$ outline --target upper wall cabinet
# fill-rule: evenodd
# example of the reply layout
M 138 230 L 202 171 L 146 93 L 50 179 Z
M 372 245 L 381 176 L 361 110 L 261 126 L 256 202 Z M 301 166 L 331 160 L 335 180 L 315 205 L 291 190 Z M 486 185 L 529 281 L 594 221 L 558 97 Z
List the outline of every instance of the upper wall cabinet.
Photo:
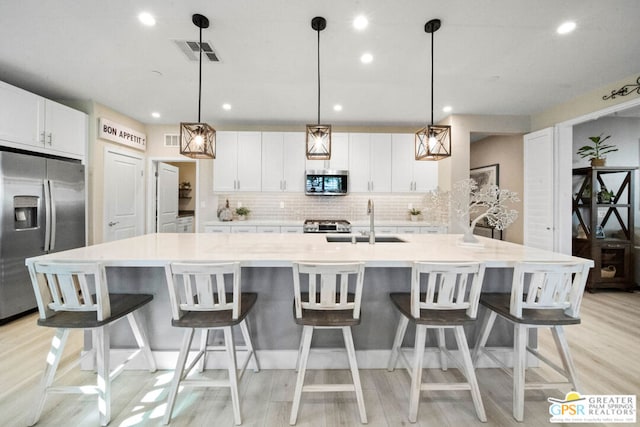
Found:
M 262 132 L 262 191 L 269 192 L 273 191 L 298 192 L 304 192 L 305 150 L 305 132 Z
M 391 141 L 392 139 L 390 134 L 381 134 L 353 133 L 349 135 L 349 191 L 354 192 L 391 192 Z
M 216 158 L 214 162 L 214 192 L 231 192 L 238 191 L 257 192 L 261 191 L 261 132 L 217 132 L 216 139 Z
M 15 144 L 19 144 L 27 146 L 26 148 L 57 155 L 71 155 L 75 157 L 84 157 L 88 132 L 87 115 L 81 112 L 2 82 L 0 82 L 0 140 Z
M 434 161 L 415 161 L 414 134 L 392 134 L 392 192 L 426 192 L 436 189 L 438 185 L 438 162 Z
M 306 160 L 306 169 L 317 170 L 325 169 L 340 170 L 347 170 L 349 166 L 349 134 L 345 133 L 332 133 L 331 152 L 331 159 L 326 161 L 320 160 Z M 307 145 L 303 139 L 303 144 L 305 144 L 305 150 Z

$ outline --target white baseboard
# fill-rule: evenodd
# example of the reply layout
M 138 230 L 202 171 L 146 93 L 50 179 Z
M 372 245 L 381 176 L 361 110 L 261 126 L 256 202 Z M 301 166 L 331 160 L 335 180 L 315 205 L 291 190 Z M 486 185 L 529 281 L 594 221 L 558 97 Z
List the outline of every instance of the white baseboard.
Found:
M 308 369 L 349 369 L 348 362 L 345 350 L 340 348 L 323 349 L 312 349 L 308 364 Z M 297 350 L 257 350 L 257 356 L 261 369 L 295 369 L 297 357 Z M 391 350 L 362 350 L 356 352 L 359 369 L 386 369 Z M 154 356 L 158 369 L 174 370 L 178 355 L 178 351 L 153 351 Z M 512 349 L 507 347 L 486 348 L 507 366 L 512 366 Z M 110 365 L 114 368 L 123 362 L 132 354 L 134 350 L 112 349 L 110 357 Z M 214 354 L 207 357 L 206 367 L 210 369 L 226 369 L 226 356 L 223 351 L 218 355 Z M 425 353 L 423 367 L 428 368 L 439 368 L 439 353 L 428 349 Z M 140 356 L 133 359 L 127 364 L 125 369 L 147 370 L 144 357 Z M 500 367 L 487 357 L 480 357 L 477 368 L 493 368 Z M 528 355 L 528 367 L 538 366 L 538 361 L 533 355 Z M 89 358 L 82 363 L 82 369 L 92 369 L 92 362 Z M 238 353 L 238 364 L 244 361 L 243 351 Z M 458 350 L 450 350 L 454 357 L 459 359 Z M 253 364 L 249 363 L 247 369 L 253 369 Z M 398 366 L 402 365 L 399 360 Z

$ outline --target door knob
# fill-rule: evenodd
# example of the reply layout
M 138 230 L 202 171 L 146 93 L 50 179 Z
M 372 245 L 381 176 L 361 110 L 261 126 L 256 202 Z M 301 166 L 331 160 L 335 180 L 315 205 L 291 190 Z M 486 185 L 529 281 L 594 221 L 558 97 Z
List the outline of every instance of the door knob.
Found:
M 107 224 L 111 227 L 119 223 L 120 222 L 114 222 L 112 221 Z

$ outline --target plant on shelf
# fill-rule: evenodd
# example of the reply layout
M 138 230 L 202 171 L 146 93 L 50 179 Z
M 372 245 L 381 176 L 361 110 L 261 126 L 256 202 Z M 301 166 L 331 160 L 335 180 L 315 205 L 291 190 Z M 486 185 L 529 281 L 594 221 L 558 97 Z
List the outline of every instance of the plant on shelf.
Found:
M 191 191 L 191 183 L 188 181 L 184 181 L 179 184 L 179 197 L 185 198 L 189 197 L 189 195 Z
M 593 143 L 590 145 L 585 145 L 578 149 L 577 154 L 583 158 L 589 158 L 592 166 L 604 166 L 606 159 L 605 155 L 612 152 L 618 151 L 618 149 L 615 145 L 605 144 L 605 141 L 609 139 L 611 135 L 605 137 L 601 134 L 598 136 L 592 136 L 587 138 Z
M 603 185 L 601 189 L 602 190 L 597 193 L 597 197 L 598 203 L 602 203 L 607 204 L 612 202 L 615 196 L 613 192 L 614 191 L 609 190 Z
M 238 215 L 238 220 L 245 220 L 248 215 L 249 215 L 250 211 L 251 210 L 246 207 L 240 207 L 235 210 L 236 215 Z
M 413 208 L 409 210 L 409 213 L 411 221 L 418 221 L 420 216 L 422 213 L 421 209 Z

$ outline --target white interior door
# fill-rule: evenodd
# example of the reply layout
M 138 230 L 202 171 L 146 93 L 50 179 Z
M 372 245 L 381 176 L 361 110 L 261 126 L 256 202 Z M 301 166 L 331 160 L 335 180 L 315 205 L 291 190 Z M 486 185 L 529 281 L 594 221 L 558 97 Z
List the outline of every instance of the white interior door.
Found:
M 143 158 L 106 149 L 105 154 L 104 190 L 104 204 L 105 208 L 103 241 L 107 242 L 135 236 L 143 234 L 144 219 L 143 204 Z
M 178 204 L 179 172 L 179 168 L 162 162 L 158 162 L 157 173 L 157 203 L 156 228 L 157 232 L 168 233 L 177 232 Z
M 524 135 L 524 193 L 523 201 L 524 245 L 547 250 L 554 250 L 554 208 L 555 204 L 554 165 L 554 149 L 553 128 L 548 128 Z

